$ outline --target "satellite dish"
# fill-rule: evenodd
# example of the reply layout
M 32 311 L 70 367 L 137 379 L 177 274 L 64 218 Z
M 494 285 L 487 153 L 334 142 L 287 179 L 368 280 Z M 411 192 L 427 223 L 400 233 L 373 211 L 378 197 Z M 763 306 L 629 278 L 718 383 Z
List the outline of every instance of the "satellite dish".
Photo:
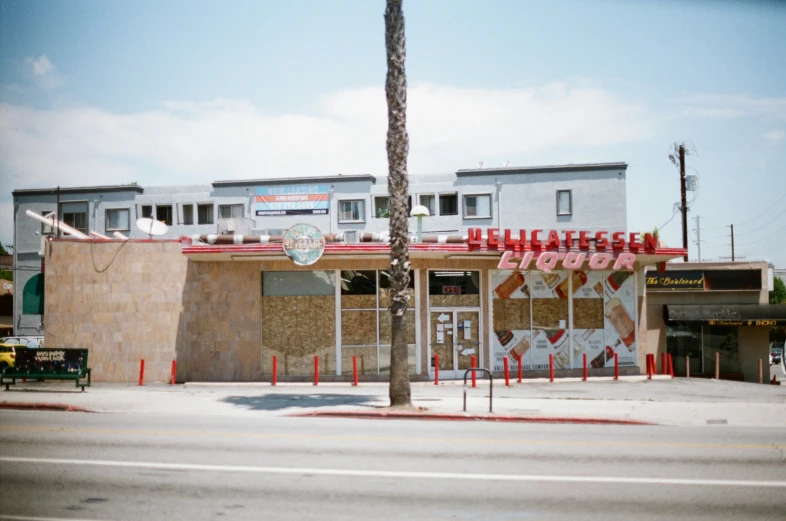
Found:
M 168 226 L 164 223 L 150 218 L 141 218 L 136 221 L 136 225 L 138 229 L 147 234 L 149 239 L 150 238 L 155 235 L 156 236 L 165 234 L 168 230 Z

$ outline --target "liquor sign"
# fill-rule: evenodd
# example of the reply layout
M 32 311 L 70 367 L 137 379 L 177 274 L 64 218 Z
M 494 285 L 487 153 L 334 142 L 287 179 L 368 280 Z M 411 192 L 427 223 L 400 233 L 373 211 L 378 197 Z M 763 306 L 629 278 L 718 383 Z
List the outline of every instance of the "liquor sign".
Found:
M 285 234 L 283 238 L 283 248 L 285 253 L 293 260 L 296 265 L 303 266 L 308 266 L 317 262 L 321 257 L 324 252 L 325 246 L 325 241 L 324 237 L 319 229 L 309 224 L 300 223 L 290 228 Z
M 329 213 L 329 185 L 284 185 L 280 186 L 265 186 L 256 188 L 255 207 L 255 215 L 260 216 L 297 215 L 325 215 Z
M 662 273 L 648 273 L 646 279 L 646 287 L 648 291 L 698 290 L 704 290 L 704 272 L 700 270 L 676 270 Z

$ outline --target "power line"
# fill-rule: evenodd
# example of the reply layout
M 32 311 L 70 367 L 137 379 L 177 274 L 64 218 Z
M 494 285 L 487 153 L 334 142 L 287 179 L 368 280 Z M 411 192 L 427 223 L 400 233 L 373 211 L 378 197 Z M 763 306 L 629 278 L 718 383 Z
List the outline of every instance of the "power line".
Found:
M 764 211 L 752 219 L 742 223 L 739 223 L 738 226 L 743 226 L 748 224 L 754 221 L 766 213 L 775 206 L 786 197 L 785 193 L 781 198 L 777 200 L 774 204 L 769 207 Z

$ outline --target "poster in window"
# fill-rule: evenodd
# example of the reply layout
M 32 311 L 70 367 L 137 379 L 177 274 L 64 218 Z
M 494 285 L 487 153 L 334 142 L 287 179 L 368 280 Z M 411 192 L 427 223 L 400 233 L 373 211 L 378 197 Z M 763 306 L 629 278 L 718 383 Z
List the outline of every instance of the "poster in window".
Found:
M 522 361 L 522 366 L 526 368 L 529 363 L 531 341 L 530 318 L 530 298 L 529 273 L 517 270 L 507 270 L 503 271 L 493 271 L 491 275 L 493 327 L 494 334 L 492 343 L 493 357 L 493 371 L 504 371 L 504 358 L 508 357 L 509 367 L 513 372 L 518 369 L 519 355 Z
M 613 366 L 613 356 L 615 352 L 618 356 L 620 366 L 631 366 L 636 364 L 637 354 L 637 347 L 635 321 L 635 299 L 636 291 L 634 274 L 626 271 L 604 271 L 602 284 L 604 291 L 604 310 L 605 352 L 598 355 L 597 360 L 593 360 L 593 367 Z
M 572 301 L 573 311 L 572 346 L 568 354 L 569 361 L 564 360 L 565 354 L 560 361 L 575 369 L 583 368 L 583 355 L 586 354 L 588 363 L 593 360 L 605 349 L 604 336 L 605 338 L 603 272 L 587 270 L 588 271 L 578 270 L 572 276 Z
M 532 302 L 532 353 L 530 359 L 530 370 L 549 369 L 549 354 L 557 356 L 569 347 L 568 312 L 569 272 L 561 271 L 547 272 L 531 272 Z M 561 359 L 563 363 L 566 358 L 563 354 Z M 569 360 L 569 352 L 567 358 Z

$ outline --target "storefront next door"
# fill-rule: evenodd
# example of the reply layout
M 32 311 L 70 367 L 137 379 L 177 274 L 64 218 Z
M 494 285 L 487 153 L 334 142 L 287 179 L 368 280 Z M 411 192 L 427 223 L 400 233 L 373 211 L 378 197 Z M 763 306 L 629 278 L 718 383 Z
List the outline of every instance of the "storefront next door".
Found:
M 478 367 L 483 367 L 483 362 L 481 358 L 481 345 L 479 339 L 479 311 L 455 310 L 431 310 L 429 318 L 429 341 L 431 362 L 430 367 L 430 374 L 433 378 L 436 359 L 438 355 L 439 373 L 439 379 L 460 379 L 471 366 L 471 358 L 475 355 Z

